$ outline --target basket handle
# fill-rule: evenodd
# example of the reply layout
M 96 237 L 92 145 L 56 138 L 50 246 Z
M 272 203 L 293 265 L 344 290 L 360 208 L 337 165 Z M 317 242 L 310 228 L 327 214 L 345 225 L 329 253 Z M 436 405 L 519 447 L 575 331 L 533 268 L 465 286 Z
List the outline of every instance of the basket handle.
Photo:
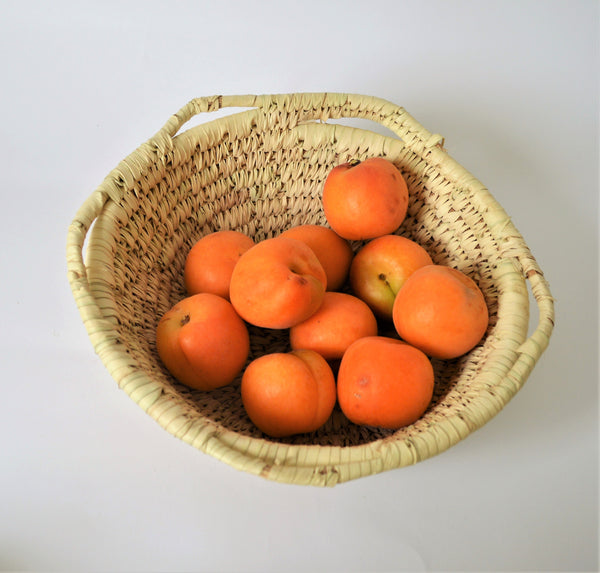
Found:
M 517 349 L 519 356 L 507 375 L 517 382 L 517 389 L 522 385 L 547 347 L 554 328 L 555 320 L 554 298 L 551 294 L 549 285 L 533 256 L 519 259 L 523 266 L 523 273 L 530 286 L 532 294 L 537 304 L 539 315 L 536 327 L 529 337 Z
M 214 95 L 212 96 L 200 97 L 192 99 L 168 119 L 163 126 L 148 142 L 154 144 L 162 154 L 163 153 L 170 151 L 173 145 L 173 139 L 185 124 L 197 115 L 205 113 L 215 112 L 223 108 L 230 107 L 257 108 L 257 100 L 262 96 L 250 95 Z
M 287 108 L 296 112 L 301 109 L 305 119 L 325 121 L 331 118 L 362 118 L 372 120 L 388 128 L 403 140 L 410 139 L 412 148 L 416 151 L 420 149 L 425 152 L 433 147 L 442 147 L 444 143 L 443 136 L 430 132 L 404 109 L 382 98 L 357 94 L 332 92 L 326 93 L 313 93 L 308 92 L 293 94 L 229 95 L 216 95 L 192 99 L 169 118 L 163 126 L 149 141 L 159 153 L 167 153 L 173 148 L 173 139 L 185 124 L 195 116 L 203 113 L 214 112 L 227 107 L 272 110 L 276 107 L 284 113 Z

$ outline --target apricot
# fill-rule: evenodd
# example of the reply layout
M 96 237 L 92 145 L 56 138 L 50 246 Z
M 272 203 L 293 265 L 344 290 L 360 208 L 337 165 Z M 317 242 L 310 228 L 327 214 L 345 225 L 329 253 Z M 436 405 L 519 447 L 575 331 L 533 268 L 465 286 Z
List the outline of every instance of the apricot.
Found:
M 396 339 L 382 336 L 360 338 L 347 349 L 342 359 L 337 376 L 337 390 L 338 402 L 342 411 L 348 419 L 356 424 L 391 429 L 397 429 L 413 423 L 423 415 L 432 399 L 434 387 L 434 371 L 429 359 L 423 352 L 412 346 Z
M 230 300 L 239 315 L 248 322 L 259 327 L 275 329 L 285 329 L 305 320 L 320 307 L 327 287 L 326 273 L 314 252 L 303 242 L 292 238 L 279 236 L 261 241 L 243 254 L 234 268 L 230 283 Z
M 251 421 L 263 432 L 272 437 L 285 437 L 301 433 L 313 432 L 322 426 L 329 418 L 336 403 L 336 387 L 333 372 L 323 357 L 311 350 L 298 350 L 285 353 L 273 353 L 260 356 L 250 363 L 242 375 L 241 392 L 243 405 Z
M 229 300 L 229 288 L 231 276 L 234 267 L 241 255 L 255 244 L 253 239 L 241 232 L 232 230 L 223 230 L 211 233 L 201 238 L 193 245 L 186 258 L 184 269 L 184 281 L 186 290 L 189 295 L 205 292 L 216 294 Z
M 406 182 L 397 167 L 388 159 L 381 157 L 373 157 L 362 161 L 351 161 L 334 167 L 329 173 L 323 185 L 322 198 L 323 211 L 330 226 L 341 237 L 350 240 L 365 240 L 392 233 L 397 230 L 406 217 L 409 196 Z
M 290 328 L 290 342 L 292 349 L 310 349 L 319 353 L 327 360 L 334 360 L 341 359 L 346 349 L 356 340 L 363 337 L 376 335 L 378 331 L 377 319 L 367 304 L 358 298 L 349 294 L 337 292 L 327 292 L 319 309 L 306 320 Z
M 467 353 L 479 343 L 487 330 L 489 315 L 484 295 L 474 280 L 460 271 L 449 266 L 437 265 L 429 265 L 416 270 L 406 281 L 396 297 L 393 308 L 393 321 L 396 331 L 402 339 L 420 349 L 429 356 L 442 359 L 452 359 Z
M 160 359 L 172 375 L 182 383 L 195 389 L 207 391 L 224 386 L 234 381 L 243 368 L 249 355 L 249 333 L 246 325 L 236 312 L 230 302 L 219 296 L 211 293 L 200 293 L 183 299 L 167 311 L 160 319 L 156 331 L 156 346 Z
M 392 321 L 393 304 L 397 294 L 409 276 L 417 269 L 423 266 L 433 264 L 430 254 L 420 245 L 414 241 L 402 236 L 391 234 L 373 239 L 359 250 L 352 261 L 349 273 L 349 280 L 353 293 L 367 303 L 377 316 L 386 320 Z
M 354 254 L 349 242 L 338 235 L 331 229 L 324 226 L 307 224 L 292 227 L 284 231 L 280 236 L 291 237 L 306 243 L 313 251 L 321 263 L 327 275 L 327 290 L 334 291 L 341 289 L 347 279 L 350 267 Z

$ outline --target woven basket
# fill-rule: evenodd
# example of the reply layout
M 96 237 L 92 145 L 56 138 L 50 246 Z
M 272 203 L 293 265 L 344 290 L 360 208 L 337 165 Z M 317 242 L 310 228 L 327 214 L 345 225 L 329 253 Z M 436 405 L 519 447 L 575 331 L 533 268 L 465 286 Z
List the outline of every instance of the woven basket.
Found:
M 446 450 L 492 419 L 520 389 L 549 342 L 553 327 L 554 308 L 548 285 L 531 252 L 503 209 L 483 185 L 445 152 L 442 137 L 428 132 L 402 108 L 375 97 L 330 93 L 306 93 L 282 95 L 219 96 L 194 99 L 168 120 L 162 129 L 116 166 L 80 208 L 68 231 L 67 258 L 70 285 L 94 349 L 121 388 L 162 427 L 176 437 L 238 469 L 279 482 L 327 486 L 416 463 Z M 185 258 L 192 245 L 203 235 L 221 229 L 238 229 L 258 240 L 277 235 L 294 224 L 326 224 L 320 201 L 321 186 L 331 167 L 351 159 L 362 159 L 381 155 L 393 161 L 407 179 L 410 195 L 408 215 L 398 232 L 424 245 L 436 263 L 451 265 L 475 279 L 484 293 L 490 312 L 490 325 L 483 342 L 463 358 L 433 362 L 437 379 L 430 409 L 415 424 L 393 432 L 352 425 L 337 407 L 326 425 L 317 432 L 288 439 L 268 439 L 253 426 L 242 407 L 238 381 L 212 392 L 197 392 L 177 383 L 162 366 L 155 349 L 155 330 L 159 316 L 185 295 L 182 277 Z M 288 332 L 251 328 L 251 359 L 265 352 L 288 350 Z M 249 108 L 181 131 L 194 115 L 228 107 Z M 376 132 L 331 120 L 363 117 L 387 129 Z M 540 314 L 536 326 L 529 335 L 529 284 Z

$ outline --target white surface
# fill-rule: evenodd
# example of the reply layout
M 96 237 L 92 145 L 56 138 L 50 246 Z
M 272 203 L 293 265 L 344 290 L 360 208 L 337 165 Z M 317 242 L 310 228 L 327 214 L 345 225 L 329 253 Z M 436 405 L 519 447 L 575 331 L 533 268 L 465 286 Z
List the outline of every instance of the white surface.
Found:
M 0 2 L 2 218 L 1 222 L 2 408 L 0 435 L 0 569 L 82 571 L 369 571 L 598 570 L 598 188 L 599 4 L 594 1 L 505 1 L 233 2 L 19 2 Z M 275 484 L 238 471 L 174 439 L 120 391 L 92 350 L 67 283 L 64 251 L 67 228 L 77 209 L 112 167 L 162 126 L 168 117 L 194 96 L 267 92 L 340 91 L 378 95 L 403 106 L 430 130 L 444 135 L 449 152 L 487 185 L 514 220 L 549 280 L 556 303 L 556 329 L 549 348 L 516 398 L 489 424 L 447 452 L 417 465 L 323 490 Z

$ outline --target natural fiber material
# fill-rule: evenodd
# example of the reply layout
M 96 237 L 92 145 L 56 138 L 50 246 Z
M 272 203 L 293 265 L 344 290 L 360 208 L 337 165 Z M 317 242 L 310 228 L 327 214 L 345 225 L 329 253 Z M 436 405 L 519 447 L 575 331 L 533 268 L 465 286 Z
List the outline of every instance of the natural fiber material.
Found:
M 121 388 L 169 433 L 240 470 L 281 482 L 328 486 L 411 464 L 443 452 L 491 419 L 520 389 L 547 345 L 553 328 L 554 307 L 547 282 L 519 232 L 486 188 L 444 151 L 442 138 L 426 130 L 402 108 L 377 98 L 358 95 L 319 93 L 253 96 L 220 96 L 194 99 L 169 119 L 165 126 L 118 165 L 83 204 L 69 228 L 67 251 L 69 282 L 94 349 Z M 160 363 L 155 346 L 155 329 L 161 314 L 186 295 L 183 283 L 184 260 L 191 246 L 203 235 L 221 229 L 238 229 L 259 240 L 276 235 L 294 224 L 325 223 L 320 200 L 321 187 L 331 167 L 351 159 L 362 159 L 381 155 L 393 161 L 407 179 L 410 195 L 408 216 L 398 232 L 424 245 L 435 262 L 454 266 L 471 276 L 484 292 L 491 316 L 486 338 L 471 353 L 453 361 L 433 361 L 437 382 L 432 404 L 418 423 L 394 432 L 352 425 L 337 408 L 328 423 L 316 433 L 287 439 L 271 439 L 262 435 L 247 418 L 241 402 L 238 382 L 209 393 L 195 392 L 176 382 Z M 263 353 L 289 349 L 287 332 L 252 328 L 251 359 Z M 180 131 L 193 116 L 227 107 L 249 109 Z M 340 117 L 372 119 L 375 131 L 333 122 Z M 529 334 L 529 285 L 538 309 L 538 322 Z

